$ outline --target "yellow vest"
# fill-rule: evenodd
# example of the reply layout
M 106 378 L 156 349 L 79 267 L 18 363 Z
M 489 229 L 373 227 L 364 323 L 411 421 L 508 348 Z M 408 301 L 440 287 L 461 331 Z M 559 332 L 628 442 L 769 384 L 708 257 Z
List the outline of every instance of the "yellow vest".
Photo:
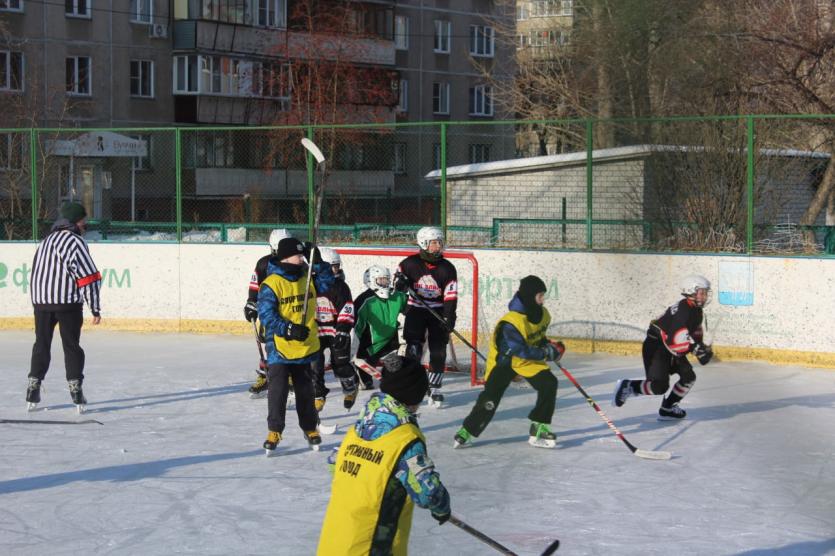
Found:
M 304 302 L 304 290 L 306 282 L 303 278 L 292 282 L 277 274 L 270 274 L 262 283 L 262 287 L 266 285 L 273 291 L 278 301 L 277 309 L 280 317 L 296 324 L 301 324 Z M 279 356 L 286 360 L 302 359 L 318 352 L 320 348 L 317 325 L 315 320 L 316 312 L 316 294 L 312 284 L 310 284 L 305 326 L 311 331 L 308 339 L 302 342 L 288 340 L 281 336 L 274 335 L 274 343 Z
M 538 324 L 531 323 L 524 314 L 515 311 L 511 311 L 504 315 L 497 324 L 494 330 L 489 348 L 486 366 L 485 381 L 496 365 L 498 353 L 498 347 L 497 340 L 500 329 L 503 323 L 509 323 L 519 331 L 528 346 L 537 347 L 546 337 L 546 332 L 551 320 L 549 312 L 543 307 L 543 317 Z M 511 362 L 511 367 L 518 374 L 524 377 L 532 377 L 544 370 L 549 370 L 548 364 L 544 360 L 533 360 L 525 359 L 512 355 Z
M 404 424 L 374 440 L 364 440 L 356 434 L 354 427 L 350 428 L 339 450 L 335 465 L 331 496 L 320 535 L 317 556 L 367 556 L 372 548 L 372 543 L 377 527 L 386 486 L 396 469 L 397 463 L 404 451 L 416 440 L 426 441 L 418 427 L 412 424 Z M 397 529 L 390 552 L 394 556 L 403 556 L 407 554 L 409 536 L 414 505 L 408 493 L 404 493 L 405 499 L 398 520 Z

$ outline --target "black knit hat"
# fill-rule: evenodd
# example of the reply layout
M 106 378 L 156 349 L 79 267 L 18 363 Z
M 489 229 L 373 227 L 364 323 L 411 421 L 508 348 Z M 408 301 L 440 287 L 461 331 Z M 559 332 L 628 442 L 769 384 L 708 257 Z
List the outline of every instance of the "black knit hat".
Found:
M 70 223 L 74 224 L 84 219 L 87 215 L 85 208 L 80 203 L 70 202 L 63 205 L 60 211 L 61 217 L 67 219 Z
M 302 242 L 295 238 L 283 238 L 279 243 L 276 252 L 276 257 L 280 262 L 295 255 L 304 255 L 304 248 Z
M 427 393 L 429 382 L 427 374 L 423 367 L 415 360 L 394 355 L 395 356 L 387 356 L 383 362 L 384 366 L 380 383 L 380 390 L 408 406 L 419 405 Z
M 528 275 L 521 280 L 518 292 L 518 296 L 524 307 L 526 316 L 532 323 L 537 324 L 541 321 L 543 313 L 542 308 L 535 300 L 537 294 L 546 292 L 547 288 L 544 282 L 538 277 L 534 275 Z

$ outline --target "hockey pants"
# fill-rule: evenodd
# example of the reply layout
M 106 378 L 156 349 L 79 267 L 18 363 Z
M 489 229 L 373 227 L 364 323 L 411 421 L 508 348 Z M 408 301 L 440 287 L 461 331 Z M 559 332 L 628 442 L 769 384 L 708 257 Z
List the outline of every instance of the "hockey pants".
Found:
M 449 340 L 449 334 L 443 324 L 425 308 L 412 307 L 406 315 L 404 324 L 403 335 L 404 339 L 407 344 L 407 355 L 421 362 L 424 339 L 427 339 L 429 353 L 430 387 L 440 387 L 446 363 L 446 351 Z

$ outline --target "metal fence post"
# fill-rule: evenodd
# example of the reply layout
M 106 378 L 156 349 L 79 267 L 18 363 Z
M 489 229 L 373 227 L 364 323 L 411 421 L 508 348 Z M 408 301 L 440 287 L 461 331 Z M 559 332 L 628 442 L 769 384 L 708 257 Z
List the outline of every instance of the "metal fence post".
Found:
M 176 191 L 175 196 L 176 208 L 176 234 L 178 242 L 182 242 L 182 179 L 182 151 L 181 134 L 182 130 L 179 128 L 175 128 L 175 183 Z
M 746 240 L 746 252 L 750 255 L 753 250 L 753 232 L 754 210 L 754 179 L 755 171 L 754 166 L 755 162 L 754 153 L 755 143 L 754 130 L 754 119 L 751 114 L 746 117 L 747 128 L 746 132 L 747 136 L 747 171 L 746 175 L 747 205 Z
M 34 128 L 30 128 L 30 171 L 31 193 L 31 208 L 32 240 L 38 241 L 38 206 L 39 202 L 38 193 L 37 166 L 37 156 L 36 152 L 37 140 L 37 133 Z
M 447 243 L 447 123 L 443 122 L 441 124 L 440 136 L 441 182 L 440 218 L 444 242 Z
M 586 122 L 586 184 L 587 188 L 586 195 L 587 208 L 586 213 L 587 241 L 587 249 L 593 250 L 593 231 L 592 227 L 593 213 L 593 151 L 594 147 L 593 142 L 593 120 L 589 118 Z

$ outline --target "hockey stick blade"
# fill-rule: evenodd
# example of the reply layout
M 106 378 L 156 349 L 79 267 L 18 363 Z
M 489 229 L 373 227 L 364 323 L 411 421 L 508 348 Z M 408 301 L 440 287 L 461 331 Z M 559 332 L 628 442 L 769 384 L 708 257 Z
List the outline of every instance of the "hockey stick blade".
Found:
M 541 556 L 549 556 L 553 554 L 558 549 L 560 545 L 560 540 L 556 540 L 551 543 L 552 544 L 547 547 L 545 551 L 542 552 Z
M 338 429 L 338 425 L 325 425 L 320 423 L 318 426 L 319 432 L 323 435 L 330 435 L 335 434 Z
M 302 146 L 317 160 L 317 164 L 321 164 L 326 160 L 322 152 L 314 142 L 307 138 L 302 138 L 301 141 Z
M 90 419 L 74 421 L 66 420 L 46 420 L 24 419 L 0 419 L 0 423 L 5 424 L 41 424 L 64 425 L 75 425 L 96 424 L 103 425 L 103 423 L 99 421 Z
M 639 449 L 636 449 L 634 453 L 637 456 L 645 459 L 662 460 L 667 460 L 671 459 L 672 455 L 670 452 L 662 451 L 655 451 Z

